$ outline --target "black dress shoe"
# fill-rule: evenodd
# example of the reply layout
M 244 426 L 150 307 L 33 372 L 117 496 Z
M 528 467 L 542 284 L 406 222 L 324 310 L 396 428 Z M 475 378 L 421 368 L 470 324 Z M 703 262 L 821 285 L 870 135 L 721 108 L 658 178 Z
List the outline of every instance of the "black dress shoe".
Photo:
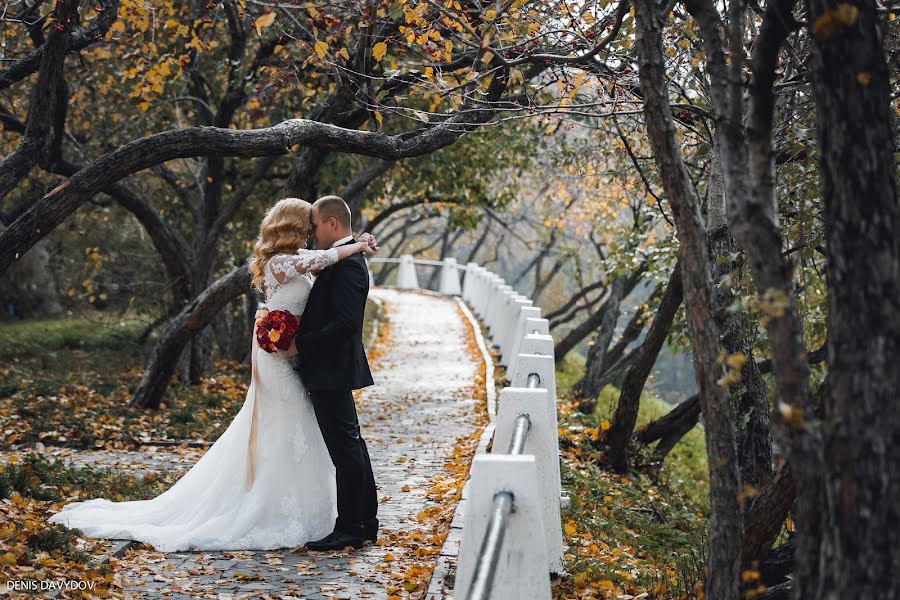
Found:
M 364 522 L 364 540 L 374 543 L 377 539 L 377 535 L 379 523 L 378 519 L 374 517 Z
M 309 550 L 314 551 L 323 551 L 340 550 L 349 546 L 357 549 L 363 547 L 364 543 L 363 537 L 346 532 L 336 530 L 319 540 L 308 542 L 305 547 Z

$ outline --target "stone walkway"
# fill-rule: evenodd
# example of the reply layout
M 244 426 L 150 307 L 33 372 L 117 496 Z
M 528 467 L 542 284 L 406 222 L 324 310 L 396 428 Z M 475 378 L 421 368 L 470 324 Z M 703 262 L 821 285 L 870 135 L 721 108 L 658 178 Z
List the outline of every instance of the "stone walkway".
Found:
M 472 335 L 454 300 L 424 294 L 377 288 L 371 294 L 383 302 L 387 323 L 372 363 L 376 385 L 362 391 L 358 404 L 363 433 L 369 448 L 379 493 L 382 536 L 378 543 L 350 553 L 307 553 L 302 548 L 267 551 L 157 553 L 143 544 L 128 549 L 118 561 L 127 598 L 305 598 L 422 598 L 447 532 L 455 492 L 468 467 L 485 415 L 476 385 L 479 364 L 468 345 Z M 134 453 L 84 453 L 68 455 L 66 459 L 112 466 L 139 473 L 172 468 L 184 471 L 203 454 L 204 449 L 158 449 L 150 455 Z

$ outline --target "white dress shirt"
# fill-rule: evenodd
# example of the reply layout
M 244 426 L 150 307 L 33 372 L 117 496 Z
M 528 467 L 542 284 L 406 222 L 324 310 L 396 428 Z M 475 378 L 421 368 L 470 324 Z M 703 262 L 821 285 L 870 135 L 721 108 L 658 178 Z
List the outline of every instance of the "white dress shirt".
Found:
M 354 239 L 352 235 L 348 235 L 334 242 L 331 246 L 331 248 L 334 248 Z

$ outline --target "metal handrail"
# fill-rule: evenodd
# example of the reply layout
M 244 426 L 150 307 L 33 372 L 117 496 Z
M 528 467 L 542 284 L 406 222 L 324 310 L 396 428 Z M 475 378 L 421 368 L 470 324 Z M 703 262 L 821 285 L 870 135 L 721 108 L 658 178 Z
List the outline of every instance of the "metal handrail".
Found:
M 413 259 L 413 264 L 436 266 L 448 266 L 442 260 L 419 259 Z M 369 263 L 402 263 L 402 258 L 387 258 L 373 257 L 367 259 Z M 450 265 L 459 270 L 468 271 L 468 267 L 469 266 L 457 263 L 456 264 Z
M 468 595 L 469 600 L 483 600 L 489 598 L 499 558 L 503 540 L 509 516 L 513 511 L 513 494 L 509 492 L 499 492 L 494 497 L 493 508 L 479 553 L 478 561 Z
M 513 492 L 502 491 L 495 494 L 491 514 L 479 552 L 467 600 L 487 600 L 490 596 L 502 545 L 503 539 L 510 515 L 515 509 Z M 509 447 L 508 454 L 520 456 L 523 452 L 527 435 L 531 427 L 531 421 L 528 414 L 522 414 L 517 417 Z M 526 388 L 537 388 L 540 384 L 540 374 L 532 372 L 528 374 Z

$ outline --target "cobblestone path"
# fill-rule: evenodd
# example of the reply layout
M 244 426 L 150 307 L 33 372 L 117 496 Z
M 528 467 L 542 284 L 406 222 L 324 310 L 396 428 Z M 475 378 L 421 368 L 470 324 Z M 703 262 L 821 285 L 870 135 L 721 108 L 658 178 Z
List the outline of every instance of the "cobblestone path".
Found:
M 483 395 L 478 395 L 480 357 L 472 352 L 470 327 L 454 300 L 420 293 L 375 288 L 371 295 L 383 303 L 385 320 L 372 361 L 375 385 L 362 391 L 358 401 L 362 429 L 370 452 L 380 500 L 381 538 L 378 543 L 349 553 L 308 553 L 302 549 L 287 548 L 275 551 L 197 552 L 159 553 L 140 543 L 126 550 L 119 560 L 117 577 L 122 577 L 127 598 L 218 598 L 422 598 L 447 533 L 454 504 L 484 419 Z M 66 455 L 65 459 L 110 466 L 140 473 L 162 469 L 187 470 L 205 449 L 157 449 L 153 454 L 96 452 Z

